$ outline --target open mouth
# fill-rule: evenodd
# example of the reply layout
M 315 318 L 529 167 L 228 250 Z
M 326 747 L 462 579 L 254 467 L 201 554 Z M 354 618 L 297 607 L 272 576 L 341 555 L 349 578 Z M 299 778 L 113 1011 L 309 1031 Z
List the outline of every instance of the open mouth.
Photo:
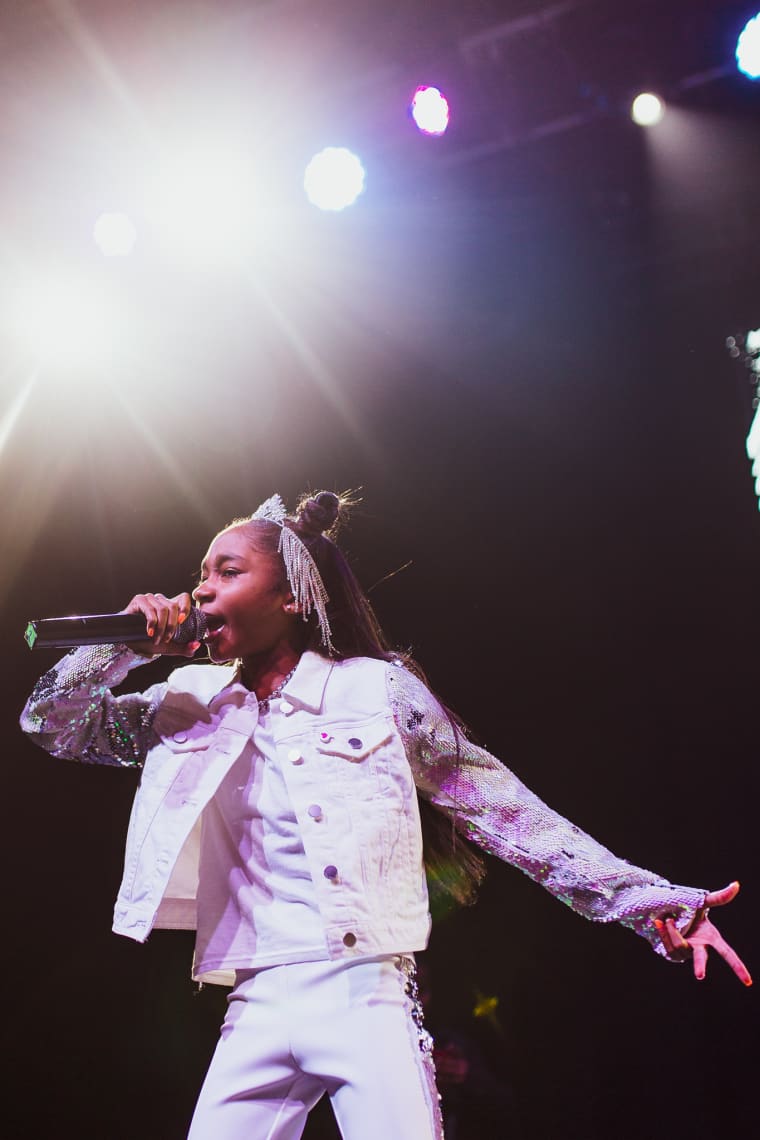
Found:
M 222 616 L 208 613 L 203 613 L 206 620 L 207 627 L 204 639 L 208 640 L 217 635 L 225 625 L 225 620 Z

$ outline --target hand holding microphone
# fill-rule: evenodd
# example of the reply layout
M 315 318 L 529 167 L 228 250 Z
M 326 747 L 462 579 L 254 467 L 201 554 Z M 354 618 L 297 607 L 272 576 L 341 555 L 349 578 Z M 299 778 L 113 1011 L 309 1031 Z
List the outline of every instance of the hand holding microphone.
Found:
M 185 592 L 170 599 L 160 593 L 136 594 L 125 609 L 127 614 L 143 615 L 146 620 L 145 626 L 149 640 L 133 643 L 134 651 L 150 655 L 160 654 L 192 657 L 200 646 L 206 627 L 205 620 L 199 610 L 193 608 L 191 595 Z
M 200 646 L 206 631 L 206 619 L 199 609 L 194 608 L 189 594 L 184 593 L 172 598 L 157 594 L 137 594 L 121 613 L 36 620 L 28 624 L 25 636 L 30 648 L 65 648 L 76 646 L 97 644 L 128 643 L 136 652 L 149 656 L 160 654 L 192 657 Z

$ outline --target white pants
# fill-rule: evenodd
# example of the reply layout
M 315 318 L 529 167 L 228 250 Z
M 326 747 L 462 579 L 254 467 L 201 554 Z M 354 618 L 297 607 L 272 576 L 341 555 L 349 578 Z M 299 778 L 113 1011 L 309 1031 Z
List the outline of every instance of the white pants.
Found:
M 385 958 L 344 963 L 322 962 L 279 966 L 238 973 L 216 1050 L 198 1100 L 188 1140 L 299 1140 L 310 1109 L 327 1091 L 344 1140 L 444 1140 L 432 1059 L 432 1042 L 423 1029 L 411 958 Z

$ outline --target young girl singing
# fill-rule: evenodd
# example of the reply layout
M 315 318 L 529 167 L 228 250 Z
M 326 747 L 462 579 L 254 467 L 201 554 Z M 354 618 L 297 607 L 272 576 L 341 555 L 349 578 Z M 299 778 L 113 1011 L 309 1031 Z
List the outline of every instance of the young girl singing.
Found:
M 389 651 L 364 593 L 329 534 L 340 519 L 340 497 L 325 491 L 305 500 L 292 518 L 277 495 L 215 536 L 192 595 L 138 594 L 125 609 L 146 618 L 146 640 L 135 647 L 102 646 L 72 651 L 40 680 L 22 715 L 23 730 L 56 757 L 142 769 L 128 832 L 124 874 L 115 909 L 114 931 L 143 942 L 154 927 L 196 929 L 193 978 L 232 986 L 227 1017 L 192 1120 L 190 1140 L 297 1140 L 310 1108 L 327 1091 L 345 1140 L 439 1140 L 443 1135 L 428 1037 L 417 1000 L 413 953 L 426 947 L 430 926 L 419 796 L 436 810 L 456 862 L 472 870 L 470 849 L 453 831 L 518 867 L 586 918 L 628 925 L 670 959 L 692 958 L 695 975 L 702 979 L 711 946 L 749 986 L 749 972 L 709 920 L 708 908 L 731 902 L 739 884 L 714 892 L 676 886 L 615 856 L 541 802 L 500 762 L 472 744 L 410 666 Z M 211 664 L 184 666 L 144 692 L 116 697 L 110 691 L 147 660 L 159 654 L 193 657 L 202 645 L 172 640 L 195 600 L 208 625 L 204 641 Z

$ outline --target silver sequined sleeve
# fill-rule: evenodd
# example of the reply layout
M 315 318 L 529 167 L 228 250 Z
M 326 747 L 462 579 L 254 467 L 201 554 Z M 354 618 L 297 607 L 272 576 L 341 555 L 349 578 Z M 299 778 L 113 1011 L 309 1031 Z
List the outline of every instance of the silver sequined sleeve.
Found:
M 21 728 L 38 745 L 57 757 L 84 762 L 130 767 L 141 767 L 147 751 L 153 718 L 166 690 L 166 683 L 156 685 L 142 693 L 114 696 L 110 690 L 124 680 L 130 669 L 147 661 L 126 647 L 109 645 L 78 648 L 64 657 L 39 680 L 22 713 Z
M 505 766 L 486 751 L 472 744 L 458 731 L 425 686 L 403 667 L 389 664 L 387 675 L 391 704 L 421 795 L 454 817 L 457 829 L 483 849 L 514 865 L 584 917 L 601 922 L 618 921 L 647 938 L 659 953 L 665 954 L 653 920 L 673 915 L 680 929 L 686 930 L 704 901 L 706 891 L 674 885 L 653 873 L 622 860 L 542 802 Z

